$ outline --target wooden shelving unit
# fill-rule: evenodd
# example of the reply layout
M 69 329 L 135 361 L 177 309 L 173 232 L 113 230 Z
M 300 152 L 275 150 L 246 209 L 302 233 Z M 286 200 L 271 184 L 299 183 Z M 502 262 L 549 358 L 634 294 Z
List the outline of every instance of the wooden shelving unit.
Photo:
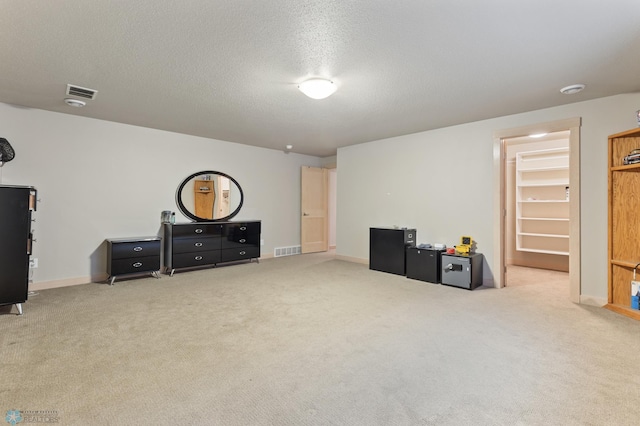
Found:
M 569 147 L 519 152 L 516 155 L 516 250 L 520 251 L 569 256 Z
M 608 141 L 609 178 L 608 191 L 608 255 L 609 259 L 608 272 L 608 302 L 606 308 L 640 321 L 640 310 L 635 310 L 630 308 L 631 292 L 631 283 L 635 266 L 640 262 L 640 191 L 640 163 L 624 165 L 623 160 L 632 150 L 640 148 L 640 129 L 635 129 L 609 136 Z

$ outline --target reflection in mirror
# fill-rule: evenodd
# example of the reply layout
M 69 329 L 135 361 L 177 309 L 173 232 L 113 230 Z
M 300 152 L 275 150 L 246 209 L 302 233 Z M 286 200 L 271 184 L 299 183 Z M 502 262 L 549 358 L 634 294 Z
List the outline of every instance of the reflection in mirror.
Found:
M 209 171 L 202 171 L 189 176 L 181 184 L 176 194 L 176 200 L 179 208 L 184 215 L 196 221 L 210 221 L 230 219 L 238 213 L 243 202 L 243 193 L 238 183 L 231 177 L 221 172 Z

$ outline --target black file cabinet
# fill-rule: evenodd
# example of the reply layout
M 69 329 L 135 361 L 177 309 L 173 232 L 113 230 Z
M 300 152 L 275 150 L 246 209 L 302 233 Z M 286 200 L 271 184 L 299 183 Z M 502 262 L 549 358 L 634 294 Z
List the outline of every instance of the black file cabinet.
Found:
M 416 236 L 416 229 L 396 228 L 370 228 L 370 244 L 369 263 L 370 269 L 385 272 L 401 275 L 405 275 L 406 269 L 406 253 L 407 247 L 415 246 Z
M 407 247 L 406 262 L 406 274 L 407 278 L 414 279 L 437 284 L 441 283 L 441 257 L 444 250 L 431 248 L 427 249 L 423 249 L 415 247 Z
M 483 281 L 483 255 L 479 253 L 469 254 L 470 255 L 456 254 L 442 254 L 442 284 L 472 290 L 482 285 Z

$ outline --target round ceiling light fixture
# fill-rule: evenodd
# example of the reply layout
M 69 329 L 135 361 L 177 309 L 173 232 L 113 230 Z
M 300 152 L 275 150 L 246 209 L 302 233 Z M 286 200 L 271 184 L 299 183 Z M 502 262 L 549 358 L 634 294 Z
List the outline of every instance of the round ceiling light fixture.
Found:
M 576 84 L 568 86 L 561 88 L 560 92 L 564 94 L 574 94 L 579 92 L 583 90 L 586 86 L 583 84 Z
M 71 98 L 67 98 L 64 100 L 67 105 L 73 107 L 78 107 L 76 108 L 82 107 L 86 105 L 86 102 L 79 100 Z
M 307 96 L 313 99 L 323 99 L 328 97 L 334 93 L 337 89 L 336 85 L 331 81 L 326 79 L 318 78 L 313 78 L 303 82 L 298 85 L 299 90 Z

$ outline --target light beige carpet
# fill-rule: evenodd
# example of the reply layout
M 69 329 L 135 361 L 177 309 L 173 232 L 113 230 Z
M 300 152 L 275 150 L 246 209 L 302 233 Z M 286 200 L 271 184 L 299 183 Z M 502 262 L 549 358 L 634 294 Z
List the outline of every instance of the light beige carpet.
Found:
M 569 303 L 566 291 L 544 281 L 536 285 L 467 291 L 370 270 L 367 266 L 335 260 L 325 253 L 271 259 L 255 263 L 178 273 L 173 277 L 147 278 L 117 281 L 115 286 L 93 284 L 41 291 L 24 305 L 24 316 L 18 317 L 5 308 L 0 311 L 0 415 L 14 409 L 25 413 L 50 412 L 64 425 L 628 425 L 637 424 L 640 395 L 640 323 L 603 309 Z

